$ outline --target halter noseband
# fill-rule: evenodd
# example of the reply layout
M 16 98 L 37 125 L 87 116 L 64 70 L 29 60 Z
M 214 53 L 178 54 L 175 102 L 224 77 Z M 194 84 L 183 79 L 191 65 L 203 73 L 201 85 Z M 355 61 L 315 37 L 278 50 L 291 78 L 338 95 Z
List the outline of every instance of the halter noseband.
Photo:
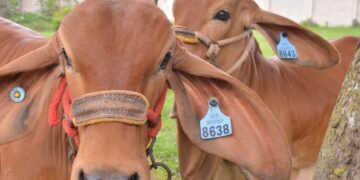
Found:
M 64 112 L 62 124 L 66 134 L 74 139 L 77 145 L 80 143 L 76 126 L 88 125 L 96 123 L 113 121 L 131 124 L 140 125 L 147 122 L 149 127 L 148 136 L 149 139 L 154 138 L 161 129 L 161 114 L 164 104 L 168 87 L 166 83 L 160 97 L 154 109 L 150 109 L 147 101 L 145 97 L 138 93 L 126 91 L 103 92 L 101 93 L 86 95 L 86 97 L 75 99 L 73 103 L 68 91 L 65 78 L 62 77 L 58 85 L 50 105 L 48 122 L 50 126 L 54 126 L 60 123 L 58 109 L 61 102 L 63 107 Z M 114 101 L 110 103 L 117 103 L 118 107 L 112 107 L 109 109 L 103 108 L 101 112 L 93 110 L 94 104 L 107 103 L 110 101 Z M 84 108 L 80 108 L 79 104 L 86 105 Z M 93 113 L 84 117 L 87 112 L 93 112 Z M 101 117 L 103 121 L 93 120 Z M 137 106 L 141 104 L 141 109 Z M 113 117 L 109 119 L 105 119 L 108 117 Z M 127 111 L 123 108 L 128 108 Z

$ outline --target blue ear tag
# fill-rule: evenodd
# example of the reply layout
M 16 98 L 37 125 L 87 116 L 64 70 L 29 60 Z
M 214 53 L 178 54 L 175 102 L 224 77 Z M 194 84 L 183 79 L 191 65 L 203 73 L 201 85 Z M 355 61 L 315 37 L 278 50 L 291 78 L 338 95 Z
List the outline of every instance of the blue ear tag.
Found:
M 210 98 L 208 105 L 208 111 L 204 118 L 202 118 L 200 122 L 200 126 L 201 138 L 204 139 L 213 139 L 231 135 L 232 133 L 232 126 L 230 117 L 229 117 L 222 113 L 220 109 L 218 100 L 215 98 Z
M 280 40 L 276 47 L 277 49 L 277 53 L 279 58 L 286 60 L 296 60 L 298 56 L 297 57 L 297 52 L 295 46 L 290 42 L 289 41 L 287 37 L 287 33 L 283 32 L 281 32 L 280 35 Z
M 25 89 L 19 86 L 15 87 L 10 91 L 10 98 L 13 102 L 18 103 L 22 102 L 25 98 L 26 97 L 26 93 Z

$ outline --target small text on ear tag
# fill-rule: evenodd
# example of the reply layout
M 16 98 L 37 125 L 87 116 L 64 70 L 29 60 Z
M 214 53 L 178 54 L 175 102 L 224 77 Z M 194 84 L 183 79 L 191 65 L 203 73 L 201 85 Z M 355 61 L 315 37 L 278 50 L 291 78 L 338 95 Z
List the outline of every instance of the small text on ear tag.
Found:
M 279 58 L 287 60 L 293 60 L 297 59 L 297 53 L 296 48 L 288 39 L 287 33 L 283 32 L 281 32 L 280 35 L 280 40 L 276 47 L 277 49 L 277 53 Z
M 230 117 L 227 116 L 221 112 L 218 100 L 215 98 L 210 98 L 209 102 L 208 103 L 208 111 L 206 115 L 201 119 L 200 124 L 200 128 L 201 138 L 204 139 L 213 139 L 231 135 L 232 133 L 232 126 Z

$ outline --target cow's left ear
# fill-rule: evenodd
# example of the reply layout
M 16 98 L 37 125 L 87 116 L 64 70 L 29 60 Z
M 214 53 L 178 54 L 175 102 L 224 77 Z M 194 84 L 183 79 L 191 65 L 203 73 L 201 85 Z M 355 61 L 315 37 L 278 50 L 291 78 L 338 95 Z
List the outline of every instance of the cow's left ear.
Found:
M 174 51 L 173 71 L 169 75 L 168 79 L 175 95 L 176 109 L 176 117 L 179 119 L 181 127 L 191 142 L 204 151 L 216 155 L 233 162 L 250 171 L 252 174 L 265 179 L 287 179 L 289 175 L 291 166 L 290 153 L 287 142 L 283 133 L 269 109 L 255 93 L 245 85 L 203 60 L 189 53 L 181 47 L 177 46 Z M 218 120 L 224 122 L 213 122 L 214 128 L 203 130 L 201 134 L 200 120 L 205 117 L 210 108 L 209 101 L 212 97 L 218 99 L 218 107 L 223 113 L 231 118 L 232 129 L 225 119 L 219 118 Z M 221 136 L 232 130 L 232 134 L 228 136 L 211 139 L 204 139 L 203 136 Z
M 259 9 L 254 15 L 253 18 L 252 26 L 263 35 L 270 44 L 273 50 L 277 53 L 278 57 L 282 59 L 287 63 L 310 67 L 319 68 L 326 68 L 331 67 L 339 62 L 339 55 L 336 49 L 327 41 L 318 35 L 308 30 L 296 23 L 284 17 L 265 11 Z M 283 59 L 278 52 L 277 46 L 280 41 L 280 36 L 283 36 L 283 42 L 286 46 L 287 43 L 285 38 L 296 48 L 297 58 L 294 60 L 287 60 L 284 57 L 294 55 L 293 52 L 283 51 L 283 52 L 288 54 L 283 54 Z
M 27 53 L 20 57 L 1 67 L 0 68 L 0 76 L 11 75 L 23 72 L 26 72 L 38 69 L 49 66 L 49 65 L 58 63 L 58 53 L 56 50 L 58 46 L 58 39 L 56 34 L 48 43 L 43 46 L 36 49 Z

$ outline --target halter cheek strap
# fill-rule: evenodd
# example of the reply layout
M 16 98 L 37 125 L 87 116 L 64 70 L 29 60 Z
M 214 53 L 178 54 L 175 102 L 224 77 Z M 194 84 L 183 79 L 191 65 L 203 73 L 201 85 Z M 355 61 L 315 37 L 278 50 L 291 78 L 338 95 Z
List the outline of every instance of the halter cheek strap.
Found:
M 206 51 L 206 55 L 208 58 L 209 63 L 216 65 L 215 59 L 221 49 L 221 47 L 240 41 L 246 38 L 248 39 L 248 42 L 246 47 L 242 54 L 239 58 L 234 65 L 227 70 L 225 71 L 229 74 L 232 74 L 235 70 L 239 68 L 241 65 L 247 58 L 252 48 L 255 44 L 254 38 L 252 36 L 252 31 L 251 29 L 244 32 L 237 36 L 221 40 L 215 41 L 213 41 L 205 35 L 198 31 L 195 32 L 185 28 L 181 26 L 177 26 L 173 29 L 175 29 L 176 37 L 180 40 L 185 43 L 191 44 L 195 44 L 200 42 L 204 44 L 209 47 L 207 53 Z

